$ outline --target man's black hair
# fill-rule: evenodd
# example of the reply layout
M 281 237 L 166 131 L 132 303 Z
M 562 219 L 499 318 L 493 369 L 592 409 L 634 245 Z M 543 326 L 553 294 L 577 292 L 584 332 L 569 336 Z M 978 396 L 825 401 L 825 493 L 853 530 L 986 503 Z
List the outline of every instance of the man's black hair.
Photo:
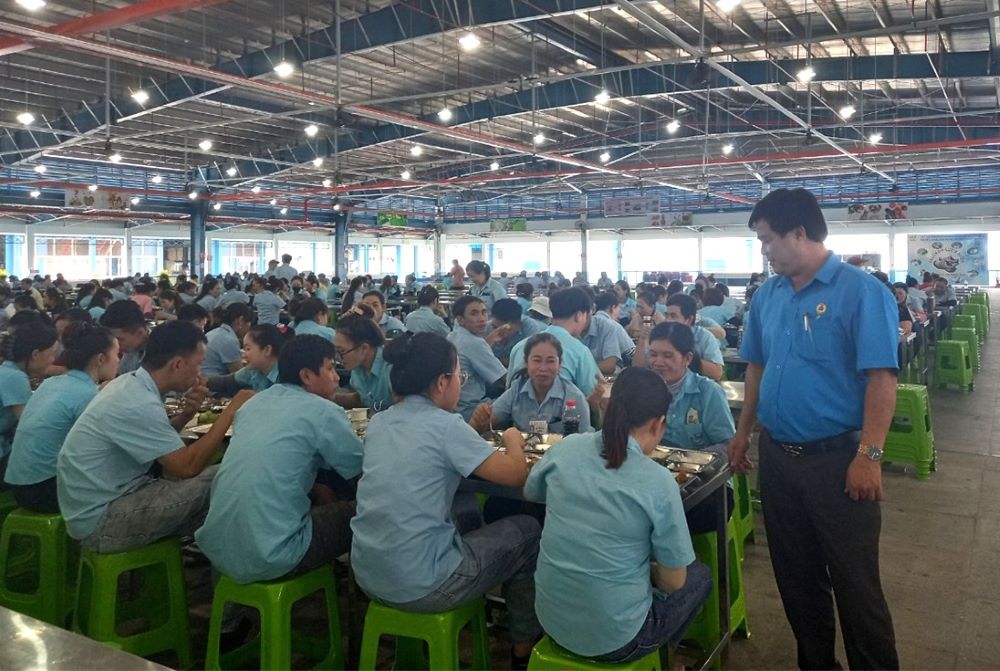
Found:
M 199 343 L 207 343 L 206 337 L 200 328 L 188 321 L 175 320 L 164 323 L 152 331 L 146 343 L 143 361 L 143 367 L 153 371 L 161 369 L 177 356 L 189 356 L 197 351 Z
M 317 335 L 308 334 L 295 336 L 282 347 L 279 355 L 278 368 L 278 382 L 284 384 L 291 384 L 302 386 L 302 381 L 300 375 L 301 370 L 306 369 L 318 374 L 321 370 L 326 359 L 333 360 L 335 356 L 334 346 L 329 340 Z
M 827 238 L 827 226 L 819 204 L 814 194 L 804 188 L 786 189 L 782 188 L 771 192 L 757 203 L 749 217 L 749 227 L 754 230 L 760 221 L 766 221 L 771 230 L 781 237 L 785 237 L 789 233 L 802 226 L 809 241 L 822 242 Z
M 591 313 L 593 309 L 593 302 L 588 294 L 578 286 L 559 290 L 550 295 L 549 305 L 553 319 L 568 319 L 580 312 Z

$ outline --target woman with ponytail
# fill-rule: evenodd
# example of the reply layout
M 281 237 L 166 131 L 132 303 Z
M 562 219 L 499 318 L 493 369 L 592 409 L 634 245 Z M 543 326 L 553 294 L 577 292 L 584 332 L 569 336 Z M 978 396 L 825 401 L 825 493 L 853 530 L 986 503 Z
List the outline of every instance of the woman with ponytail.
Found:
M 69 372 L 44 381 L 24 408 L 14 439 L 5 479 L 12 488 L 19 505 L 32 511 L 51 514 L 59 512 L 56 490 L 56 468 L 57 458 L 67 434 L 92 399 L 97 395 L 99 385 L 115 377 L 118 369 L 118 342 L 110 330 L 90 322 L 76 322 L 67 327 L 63 335 L 63 360 Z
M 57 334 L 55 328 L 37 319 L 17 328 L 16 332 L 7 334 L 0 343 L 0 356 L 4 360 L 0 367 L 0 473 L 5 471 L 11 444 L 19 418 L 32 393 L 30 379 L 42 377 L 53 363 L 56 355 Z
M 641 368 L 627 368 L 613 387 L 602 433 L 576 434 L 549 448 L 540 462 L 533 467 L 524 489 L 525 499 L 546 503 L 547 509 L 536 575 L 536 612 L 545 631 L 560 645 L 577 654 L 611 663 L 640 659 L 668 642 L 675 645 L 706 599 L 712 586 L 709 568 L 695 561 L 678 487 L 670 471 L 648 459 L 663 437 L 671 394 L 658 374 Z
M 368 426 L 364 447 L 363 474 L 357 489 L 357 515 L 352 522 L 353 538 L 351 561 L 358 583 L 371 597 L 399 609 L 416 612 L 440 612 L 456 608 L 503 584 L 510 620 L 515 668 L 525 668 L 532 645 L 541 632 L 534 612 L 533 577 L 540 529 L 536 519 L 523 515 L 513 516 L 462 534 L 453 520 L 453 502 L 461 479 L 473 475 L 509 487 L 522 487 L 527 474 L 521 434 L 513 428 L 502 435 L 506 453 L 494 449 L 456 414 L 464 373 L 453 345 L 437 334 L 402 335 L 385 346 L 384 359 L 392 365 L 391 380 L 393 390 L 401 399 L 389 409 L 374 416 Z

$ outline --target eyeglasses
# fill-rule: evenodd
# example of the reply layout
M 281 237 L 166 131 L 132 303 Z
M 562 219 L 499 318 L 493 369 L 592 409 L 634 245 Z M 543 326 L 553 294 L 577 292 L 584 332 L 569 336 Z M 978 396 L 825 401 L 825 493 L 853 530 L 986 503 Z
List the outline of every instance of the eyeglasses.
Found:
M 457 374 L 460 382 L 460 386 L 465 387 L 470 378 L 470 373 L 466 371 L 462 371 Z M 456 375 L 455 373 L 446 373 L 445 375 L 449 377 Z
M 360 345 L 345 350 L 341 349 L 335 349 L 335 361 L 342 361 L 344 356 L 358 349 L 359 349 Z

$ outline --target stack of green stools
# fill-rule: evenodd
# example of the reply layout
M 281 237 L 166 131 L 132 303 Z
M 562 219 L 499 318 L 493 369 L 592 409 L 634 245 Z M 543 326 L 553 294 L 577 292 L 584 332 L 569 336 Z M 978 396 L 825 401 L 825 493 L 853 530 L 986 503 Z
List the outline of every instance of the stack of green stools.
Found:
M 614 664 L 594 660 L 578 656 L 559 646 L 546 635 L 533 648 L 528 667 L 529 671 L 562 671 L 566 670 L 579 671 L 661 671 L 660 651 L 655 651 L 644 657 L 634 661 Z
M 374 671 L 380 639 L 384 635 L 397 637 L 395 668 L 410 669 L 420 668 L 441 669 L 459 669 L 459 634 L 467 625 L 471 625 L 474 645 L 473 669 L 486 669 L 490 667 L 489 647 L 486 628 L 485 603 L 483 599 L 476 599 L 455 609 L 440 613 L 417 613 L 399 610 L 374 601 L 369 604 L 365 619 L 359 670 L 364 671 Z M 423 661 L 421 642 L 426 642 L 430 658 Z
M 951 328 L 969 328 L 976 332 L 978 343 L 982 343 L 984 338 L 984 334 L 982 330 L 982 326 L 977 315 L 966 313 L 968 314 L 957 314 L 952 318 Z
M 974 387 L 972 368 L 968 342 L 953 340 L 939 340 L 935 346 L 935 383 L 940 388 L 953 384 L 972 392 Z
M 702 610 L 689 627 L 684 636 L 684 640 L 695 642 L 702 651 L 709 652 L 715 649 L 722 637 L 718 587 L 719 583 L 718 548 L 717 534 L 713 531 L 692 536 L 692 542 L 697 559 L 708 566 L 712 572 L 713 588 Z M 742 632 L 746 637 L 750 637 L 741 561 L 737 548 L 740 543 L 736 517 L 730 518 L 727 528 L 728 546 L 728 579 L 730 611 L 730 633 Z
M 292 652 L 301 652 L 317 663 L 316 669 L 345 669 L 335 577 L 331 565 L 324 565 L 303 574 L 267 582 L 258 582 L 240 585 L 227 576 L 222 576 L 216 585 L 211 614 L 205 667 L 209 670 L 224 668 L 248 668 L 250 659 L 259 659 L 261 669 L 292 669 Z M 221 626 L 224 608 L 229 602 L 255 608 L 260 614 L 260 636 L 229 653 L 220 653 Z M 294 631 L 292 624 L 292 611 L 296 603 L 317 592 L 324 592 L 327 617 L 327 632 L 324 638 L 307 637 Z
M 988 307 L 976 302 L 968 301 L 959 306 L 958 314 L 971 314 L 976 316 L 983 328 L 984 333 L 989 333 L 989 311 Z
M 180 542 L 175 538 L 168 538 L 133 550 L 103 554 L 84 549 L 81 555 L 76 604 L 73 615 L 73 629 L 95 640 L 107 643 L 138 656 L 148 656 L 167 651 L 175 651 L 179 668 L 191 668 L 191 652 L 187 601 Z M 119 591 L 119 578 L 134 571 L 141 572 L 142 588 L 135 598 L 127 599 Z M 146 627 L 128 634 L 120 633 L 121 625 L 128 623 L 138 625 L 144 623 Z
M 989 294 L 985 291 L 979 291 L 973 294 L 968 298 L 969 302 L 985 306 L 987 321 L 991 321 L 990 305 Z
M 948 338 L 952 340 L 964 341 L 968 343 L 969 347 L 969 351 L 970 361 L 974 374 L 980 369 L 979 342 L 977 334 L 974 329 L 955 326 L 951 328 Z
M 18 507 L 5 518 L 0 536 L 0 605 L 60 627 L 65 627 L 72 607 L 78 559 L 73 543 L 67 536 L 64 522 L 60 514 L 40 514 Z
M 936 467 L 934 440 L 927 389 L 921 385 L 898 384 L 896 404 L 892 422 L 884 447 L 883 461 L 908 463 L 915 465 L 918 479 L 927 479 Z

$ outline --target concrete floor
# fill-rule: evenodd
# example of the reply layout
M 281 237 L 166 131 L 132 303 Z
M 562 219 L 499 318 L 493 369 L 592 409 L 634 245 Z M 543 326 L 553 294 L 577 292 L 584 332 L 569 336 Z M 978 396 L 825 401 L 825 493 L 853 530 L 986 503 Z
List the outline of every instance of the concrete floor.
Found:
M 881 561 L 883 585 L 894 620 L 899 656 L 904 669 L 1000 669 L 1000 590 L 992 592 L 1000 580 L 1000 421 L 993 420 L 1000 408 L 1000 328 L 992 330 L 982 351 L 982 366 L 972 394 L 951 389 L 931 391 L 932 420 L 937 451 L 937 470 L 929 480 L 917 481 L 912 470 L 893 465 L 885 469 Z M 757 515 L 756 545 L 747 545 L 744 574 L 752 635 L 749 640 L 735 640 L 723 667 L 735 669 L 782 669 L 795 667 L 795 643 L 781 606 L 770 565 L 762 519 Z M 1000 318 L 1000 291 L 991 291 L 993 315 Z M 837 655 L 846 663 L 841 646 Z

